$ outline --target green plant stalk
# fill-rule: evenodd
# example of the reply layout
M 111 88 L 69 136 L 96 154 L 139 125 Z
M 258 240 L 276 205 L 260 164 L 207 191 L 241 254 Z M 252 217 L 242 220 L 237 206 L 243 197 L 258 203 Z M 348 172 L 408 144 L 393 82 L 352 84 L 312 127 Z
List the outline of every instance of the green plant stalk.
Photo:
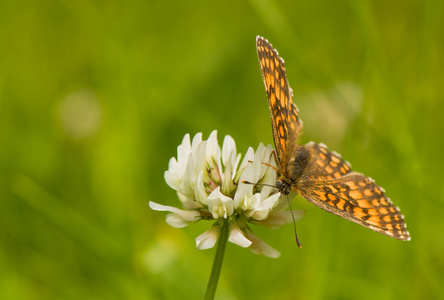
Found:
M 222 266 L 225 251 L 228 238 L 228 228 L 229 226 L 227 218 L 223 223 L 220 234 L 215 256 L 211 273 L 204 299 L 206 300 L 210 300 L 214 299 L 215 294 L 220 274 Z

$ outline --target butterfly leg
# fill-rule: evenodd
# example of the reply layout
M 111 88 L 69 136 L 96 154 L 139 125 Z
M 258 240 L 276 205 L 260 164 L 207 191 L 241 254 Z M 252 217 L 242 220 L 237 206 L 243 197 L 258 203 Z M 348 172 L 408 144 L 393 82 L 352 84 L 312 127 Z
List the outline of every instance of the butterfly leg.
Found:
M 275 153 L 274 149 L 270 155 L 270 159 L 272 155 L 274 159 L 274 160 L 277 166 L 278 164 L 279 166 L 278 158 L 277 160 L 276 151 Z M 276 167 L 267 163 L 263 162 L 261 163 L 263 164 L 274 169 L 276 171 L 280 170 Z
M 278 171 L 278 169 L 274 166 L 264 162 L 261 163 L 263 164 L 274 169 L 276 171 Z

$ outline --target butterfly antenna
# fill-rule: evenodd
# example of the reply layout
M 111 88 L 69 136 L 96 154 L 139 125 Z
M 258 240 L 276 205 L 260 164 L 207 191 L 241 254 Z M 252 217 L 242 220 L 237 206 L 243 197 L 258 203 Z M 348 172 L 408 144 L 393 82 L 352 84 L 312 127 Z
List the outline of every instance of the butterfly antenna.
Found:
M 298 238 L 296 227 L 296 223 L 292 208 L 290 202 L 290 200 L 287 194 L 287 199 L 291 213 L 293 220 L 295 234 L 296 242 L 299 248 L 302 249 L 302 247 Z
M 245 184 L 249 184 L 257 186 L 267 186 L 271 187 L 276 188 L 276 186 L 268 184 L 262 183 L 254 183 L 244 180 L 240 181 Z

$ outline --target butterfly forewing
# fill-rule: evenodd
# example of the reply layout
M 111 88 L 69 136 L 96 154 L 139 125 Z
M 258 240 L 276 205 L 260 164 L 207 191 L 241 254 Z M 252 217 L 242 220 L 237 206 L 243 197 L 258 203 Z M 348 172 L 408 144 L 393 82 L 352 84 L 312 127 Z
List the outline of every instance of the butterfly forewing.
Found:
M 311 158 L 305 172 L 297 186 L 297 190 L 306 200 L 327 211 L 386 235 L 392 237 L 402 240 L 409 240 L 410 238 L 403 216 L 386 195 L 384 190 L 380 187 L 370 178 L 362 174 L 358 173 L 352 171 L 349 164 L 343 160 L 338 154 L 328 151 L 325 146 L 318 144 L 310 143 L 305 146 L 310 153 Z
M 293 94 L 287 80 L 283 59 L 279 56 L 277 52 L 267 40 L 258 36 L 256 43 L 261 72 L 268 100 L 272 122 L 273 136 L 279 162 L 281 166 L 285 166 L 289 161 L 296 146 L 296 142 L 302 127 L 302 123 L 299 118 L 297 109 L 292 100 Z

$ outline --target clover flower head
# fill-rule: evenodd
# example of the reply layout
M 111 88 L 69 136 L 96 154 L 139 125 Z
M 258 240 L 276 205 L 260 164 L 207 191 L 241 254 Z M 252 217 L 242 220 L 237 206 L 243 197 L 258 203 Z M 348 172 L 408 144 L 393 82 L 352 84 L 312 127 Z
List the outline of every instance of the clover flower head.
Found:
M 216 243 L 219 231 L 223 222 L 228 219 L 229 223 L 229 241 L 242 247 L 248 248 L 253 252 L 276 258 L 280 256 L 279 252 L 260 240 L 251 230 L 248 223 L 265 226 L 271 228 L 277 228 L 293 221 L 290 211 L 286 211 L 289 202 L 273 187 L 276 181 L 276 172 L 269 165 L 276 166 L 272 156 L 273 146 L 260 144 L 256 152 L 250 147 L 241 162 L 241 155 L 237 153 L 235 142 L 230 136 L 225 136 L 221 150 L 217 140 L 217 131 L 213 131 L 207 140 L 202 140 L 202 133 L 197 133 L 191 141 L 188 133 L 178 147 L 177 156 L 170 159 L 169 167 L 165 174 L 165 180 L 170 187 L 177 191 L 178 197 L 182 204 L 183 209 L 158 204 L 150 201 L 149 205 L 153 210 L 170 212 L 166 218 L 166 222 L 173 227 L 181 228 L 200 220 L 214 220 L 212 227 L 196 238 L 196 245 L 198 249 L 205 249 L 212 248 Z M 296 221 L 303 216 L 303 210 L 293 211 Z M 248 184 L 243 181 L 260 184 L 258 185 Z

